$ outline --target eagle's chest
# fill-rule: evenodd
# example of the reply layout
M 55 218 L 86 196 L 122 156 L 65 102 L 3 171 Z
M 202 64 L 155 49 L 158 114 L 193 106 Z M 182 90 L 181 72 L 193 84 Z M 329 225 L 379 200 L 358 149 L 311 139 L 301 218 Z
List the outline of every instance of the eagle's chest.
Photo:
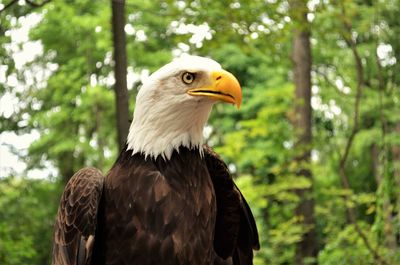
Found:
M 173 156 L 170 161 L 143 161 L 139 160 L 126 166 L 122 166 L 118 174 L 108 176 L 106 183 L 105 202 L 105 232 L 107 248 L 106 259 L 115 262 L 115 251 L 123 255 L 119 255 L 118 264 L 131 264 L 135 262 L 139 264 L 195 264 L 210 264 L 213 257 L 213 241 L 216 213 L 216 207 L 214 189 L 205 163 L 198 154 L 184 150 L 178 155 Z

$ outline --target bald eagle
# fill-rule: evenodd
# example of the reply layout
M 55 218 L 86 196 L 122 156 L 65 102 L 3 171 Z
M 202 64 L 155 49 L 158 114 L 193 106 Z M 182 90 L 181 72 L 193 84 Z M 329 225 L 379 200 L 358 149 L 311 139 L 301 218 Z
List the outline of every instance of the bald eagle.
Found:
M 96 168 L 85 168 L 78 171 L 68 182 L 62 196 L 55 225 L 52 265 L 103 265 L 148 265 L 152 264 L 173 265 L 195 265 L 224 264 L 245 265 L 252 264 L 254 250 L 259 249 L 258 231 L 251 210 L 231 177 L 226 165 L 211 148 L 203 144 L 203 129 L 214 104 L 220 101 L 240 106 L 242 97 L 240 85 L 234 76 L 221 68 L 220 64 L 211 59 L 194 56 L 187 56 L 174 60 L 151 75 L 138 92 L 134 114 L 126 145 L 109 172 L 105 177 Z

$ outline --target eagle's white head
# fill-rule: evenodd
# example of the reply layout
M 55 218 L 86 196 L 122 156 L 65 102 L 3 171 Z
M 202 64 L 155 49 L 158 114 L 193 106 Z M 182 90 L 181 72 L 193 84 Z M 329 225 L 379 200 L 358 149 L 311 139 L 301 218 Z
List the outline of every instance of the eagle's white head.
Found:
M 230 73 L 222 69 L 220 64 L 208 58 L 193 56 L 185 56 L 174 60 L 151 75 L 143 84 L 137 95 L 134 114 L 127 141 L 128 149 L 133 150 L 133 154 L 142 153 L 147 157 L 156 157 L 160 155 L 166 159 L 170 158 L 173 152 L 181 146 L 201 149 L 203 141 L 203 129 L 211 111 L 213 104 L 218 101 L 222 101 L 240 106 L 242 97 L 240 85 L 236 78 Z

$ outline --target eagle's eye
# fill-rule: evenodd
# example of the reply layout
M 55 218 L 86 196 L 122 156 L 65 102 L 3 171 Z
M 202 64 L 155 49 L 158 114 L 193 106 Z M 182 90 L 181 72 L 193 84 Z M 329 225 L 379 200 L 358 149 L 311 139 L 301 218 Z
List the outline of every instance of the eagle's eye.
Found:
M 186 72 L 182 75 L 182 81 L 186 84 L 191 84 L 195 79 L 195 75 L 194 73 Z

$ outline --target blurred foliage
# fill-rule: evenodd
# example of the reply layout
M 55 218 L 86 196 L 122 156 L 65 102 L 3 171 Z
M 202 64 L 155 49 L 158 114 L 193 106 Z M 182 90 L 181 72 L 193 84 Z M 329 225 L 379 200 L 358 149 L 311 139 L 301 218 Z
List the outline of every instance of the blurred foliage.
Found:
M 11 176 L 0 180 L 0 258 L 1 264 L 13 265 L 28 264 L 50 264 L 51 242 L 53 231 L 54 217 L 57 210 L 57 203 L 61 190 L 61 186 L 54 182 L 43 180 L 22 179 Z
M 293 158 L 294 136 L 291 123 L 294 101 L 290 54 L 293 24 L 288 15 L 288 4 L 286 0 L 270 1 L 216 1 L 206 0 L 196 1 L 172 0 L 158 1 L 128 0 L 127 5 L 127 43 L 129 74 L 137 79 L 129 83 L 132 111 L 140 77 L 155 70 L 174 57 L 186 52 L 212 57 L 237 76 L 243 86 L 243 105 L 240 111 L 221 104 L 215 106 L 209 124 L 207 142 L 221 154 L 237 179 L 237 183 L 253 209 L 260 231 L 261 249 L 256 255 L 254 264 L 294 264 L 295 245 L 310 228 L 301 225 L 301 216 L 296 216 L 294 210 L 299 200 L 295 190 L 312 186 L 316 209 L 316 227 L 319 243 L 318 264 L 377 264 L 373 256 L 346 215 L 346 206 L 355 209 L 357 221 L 373 248 L 391 265 L 400 264 L 400 97 L 400 43 L 398 39 L 400 31 L 400 0 L 370 0 L 308 1 L 313 61 L 312 76 L 313 137 L 312 160 L 308 166 L 313 174 L 313 182 L 296 176 L 297 165 Z M 0 81 L 0 92 L 18 98 L 19 102 L 11 116 L 0 115 L 1 131 L 12 131 L 19 134 L 35 131 L 41 135 L 29 148 L 28 152 L 18 153 L 31 169 L 45 168 L 49 162 L 58 170 L 60 181 L 66 179 L 81 167 L 92 165 L 107 171 L 117 155 L 111 50 L 110 1 L 58 0 L 32 10 L 22 1 L 0 14 Z M 0 182 L 0 264 L 49 264 L 52 224 L 61 190 L 59 183 L 51 180 L 33 180 L 17 177 L 4 177 Z M 11 32 L 21 26 L 27 13 L 39 14 L 42 20 L 30 30 L 29 41 L 40 41 L 44 52 L 21 67 L 15 67 L 10 46 Z M 362 62 L 365 82 L 360 107 L 360 126 L 350 150 L 346 167 L 351 189 L 343 189 L 339 173 L 339 163 L 354 124 L 354 107 L 357 78 L 353 49 L 347 42 L 353 40 Z M 350 195 L 350 202 L 342 199 Z M 15 43 L 21 48 L 24 43 Z

